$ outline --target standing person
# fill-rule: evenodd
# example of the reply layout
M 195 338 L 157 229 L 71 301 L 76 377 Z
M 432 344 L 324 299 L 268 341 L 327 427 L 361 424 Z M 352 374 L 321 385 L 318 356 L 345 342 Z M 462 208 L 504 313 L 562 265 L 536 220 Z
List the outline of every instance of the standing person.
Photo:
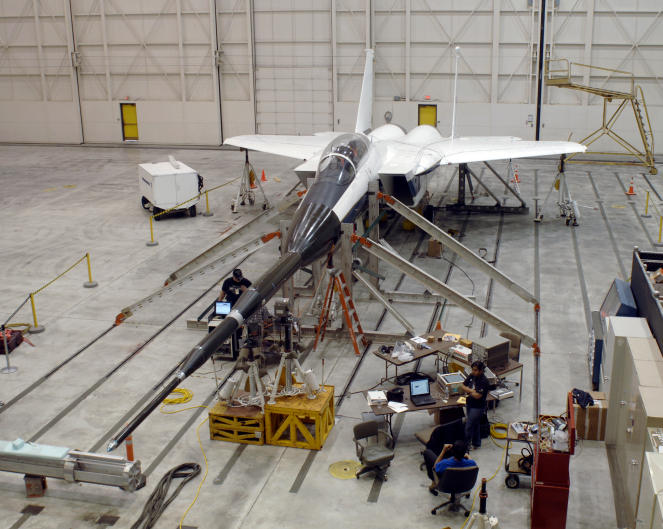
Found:
M 470 450 L 481 447 L 481 439 L 479 422 L 485 411 L 487 396 L 489 388 L 489 383 L 487 378 L 484 374 L 484 364 L 480 361 L 475 361 L 472 365 L 472 374 L 467 377 L 460 389 L 466 396 L 466 411 L 465 442 Z
M 243 277 L 241 269 L 234 269 L 232 276 L 228 278 L 223 282 L 222 291 L 219 296 L 218 301 L 224 301 L 224 299 L 231 303 L 231 306 L 235 304 L 243 292 L 247 290 L 252 284 L 249 280 Z

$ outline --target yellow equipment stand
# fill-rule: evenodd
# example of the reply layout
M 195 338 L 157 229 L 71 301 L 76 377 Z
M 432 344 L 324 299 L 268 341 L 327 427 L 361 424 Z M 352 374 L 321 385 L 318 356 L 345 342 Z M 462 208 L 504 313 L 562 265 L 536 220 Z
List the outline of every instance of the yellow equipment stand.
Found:
M 246 444 L 259 445 L 265 445 L 265 416 L 263 415 L 259 406 L 235 407 L 230 407 L 225 403 L 217 402 L 209 413 L 210 439 Z
M 334 404 L 334 386 L 325 385 L 323 393 L 317 394 L 317 399 L 309 400 L 307 393 L 303 393 L 295 396 L 278 398 L 274 405 L 265 405 L 266 443 L 271 445 L 318 450 L 322 448 L 334 424 L 335 411 Z M 295 387 L 302 387 L 298 383 Z

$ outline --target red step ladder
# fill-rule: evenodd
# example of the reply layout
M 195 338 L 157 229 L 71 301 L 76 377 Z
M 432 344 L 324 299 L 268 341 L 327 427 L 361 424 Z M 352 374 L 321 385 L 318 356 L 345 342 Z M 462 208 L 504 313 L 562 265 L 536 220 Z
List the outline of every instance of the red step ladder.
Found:
M 358 342 L 361 341 L 364 346 L 368 346 L 359 318 L 344 277 L 342 273 L 330 277 L 316 334 L 313 350 L 316 350 L 317 346 L 318 340 L 323 341 L 330 318 L 330 314 L 334 293 L 337 292 L 341 303 L 346 323 L 356 355 L 360 355 Z

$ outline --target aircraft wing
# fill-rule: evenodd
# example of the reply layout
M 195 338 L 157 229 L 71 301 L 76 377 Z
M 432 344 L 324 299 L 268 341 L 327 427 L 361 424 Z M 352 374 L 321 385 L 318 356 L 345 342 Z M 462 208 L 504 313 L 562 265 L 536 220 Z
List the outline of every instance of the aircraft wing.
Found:
M 432 147 L 443 155 L 440 163 L 447 164 L 455 164 L 496 160 L 579 153 L 585 152 L 586 147 L 577 143 L 558 141 L 524 141 L 519 138 L 511 137 L 480 137 L 464 138 L 450 139 L 446 147 L 439 150 Z
M 324 132 L 309 136 L 262 135 L 248 135 L 232 137 L 224 141 L 224 145 L 232 145 L 246 149 L 300 159 L 308 160 L 325 148 L 334 138 L 342 134 L 341 132 Z
M 383 143 L 388 145 L 390 154 L 388 162 L 380 169 L 380 173 L 389 172 L 390 165 L 395 167 L 405 163 L 415 175 L 427 172 L 436 165 L 444 165 L 541 156 L 568 154 L 585 152 L 586 147 L 577 143 L 558 141 L 525 141 L 515 137 L 461 137 L 431 142 L 422 141 L 409 142 L 401 140 L 388 140 Z

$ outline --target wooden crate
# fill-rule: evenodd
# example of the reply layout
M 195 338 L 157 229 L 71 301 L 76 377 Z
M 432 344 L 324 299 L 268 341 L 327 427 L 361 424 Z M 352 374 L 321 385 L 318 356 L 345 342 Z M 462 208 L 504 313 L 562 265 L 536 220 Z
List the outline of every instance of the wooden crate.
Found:
M 334 400 L 334 386 L 325 386 L 325 392 L 318 394 L 316 400 L 309 400 L 307 392 L 295 396 L 278 398 L 275 405 L 265 405 L 265 423 L 266 443 L 271 445 L 319 450 L 322 448 L 334 424 L 335 411 Z M 302 387 L 299 383 L 294 387 Z
M 226 403 L 217 402 L 209 413 L 209 417 L 210 439 L 247 444 L 260 445 L 264 445 L 265 441 L 265 418 L 258 406 L 240 407 L 228 407 Z

